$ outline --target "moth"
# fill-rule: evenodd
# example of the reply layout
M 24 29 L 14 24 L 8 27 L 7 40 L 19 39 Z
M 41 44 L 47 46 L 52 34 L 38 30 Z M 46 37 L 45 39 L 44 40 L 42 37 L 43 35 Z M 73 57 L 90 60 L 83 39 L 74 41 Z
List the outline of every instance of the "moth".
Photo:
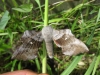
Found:
M 40 47 L 42 42 L 45 41 L 47 52 L 49 57 L 52 58 L 53 58 L 54 54 L 53 53 L 53 42 L 59 47 L 62 49 L 62 53 L 69 56 L 76 55 L 80 53 L 88 52 L 89 50 L 85 44 L 80 40 L 75 37 L 72 33 L 70 29 L 66 29 L 58 30 L 53 29 L 51 26 L 47 26 L 43 28 L 42 31 L 38 32 L 35 32 L 33 29 L 32 31 L 26 30 L 20 39 L 17 43 L 15 47 L 12 49 L 14 49 L 14 53 L 12 55 L 12 59 L 16 58 L 14 59 L 25 60 L 30 60 L 36 58 L 38 54 L 37 55 L 38 51 L 39 47 Z

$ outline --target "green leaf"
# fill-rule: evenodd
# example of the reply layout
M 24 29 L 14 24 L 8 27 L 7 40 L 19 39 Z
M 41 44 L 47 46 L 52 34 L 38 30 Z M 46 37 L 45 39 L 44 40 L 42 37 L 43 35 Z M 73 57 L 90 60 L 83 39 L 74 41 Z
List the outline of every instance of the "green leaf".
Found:
M 66 18 L 56 18 L 49 20 L 49 23 L 55 22 L 59 22 L 63 20 L 66 20 Z
M 12 63 L 11 71 L 14 71 L 14 68 L 17 62 L 17 60 L 14 60 Z
M 6 10 L 5 12 L 1 19 L 0 23 L 0 27 L 1 31 L 3 28 L 4 30 L 7 24 L 9 19 L 10 19 L 9 14 L 8 10 L 7 12 Z
M 92 75 L 95 75 L 97 69 L 99 65 L 100 59 L 100 54 L 97 58 L 97 61 L 96 59 L 94 69 Z
M 77 65 L 78 63 L 81 59 L 83 55 L 79 55 L 81 56 L 76 56 L 75 58 L 67 69 L 63 71 L 64 72 L 60 75 L 69 75 L 74 69 Z
M 40 9 L 42 20 L 43 18 L 43 13 L 41 7 L 40 0 L 35 0 L 37 3 Z
M 24 5 L 20 5 L 20 6 L 16 8 L 12 8 L 12 9 L 17 11 L 20 12 L 30 12 L 32 10 L 33 6 L 33 4 L 22 4 Z
M 18 64 L 18 70 L 21 70 L 22 66 L 21 68 L 21 60 Z
M 40 71 L 41 67 L 38 59 L 36 57 L 35 61 L 38 71 Z
M 97 18 L 96 23 L 100 20 L 100 7 L 99 9 Z
M 0 36 L 9 35 L 8 31 L 7 33 L 0 33 Z M 19 32 L 12 32 L 12 34 L 17 34 Z
M 88 69 L 84 75 L 90 75 L 95 65 L 96 57 L 94 57 L 94 58 Z

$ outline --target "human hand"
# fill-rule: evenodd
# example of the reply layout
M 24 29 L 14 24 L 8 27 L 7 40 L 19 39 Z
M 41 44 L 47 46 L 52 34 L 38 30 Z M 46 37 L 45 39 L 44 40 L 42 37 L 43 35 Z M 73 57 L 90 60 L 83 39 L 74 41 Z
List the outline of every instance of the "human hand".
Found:
M 39 74 L 31 71 L 29 70 L 19 70 L 17 71 L 9 72 L 1 74 L 0 75 L 49 75 L 47 74 L 42 74 L 44 73 Z

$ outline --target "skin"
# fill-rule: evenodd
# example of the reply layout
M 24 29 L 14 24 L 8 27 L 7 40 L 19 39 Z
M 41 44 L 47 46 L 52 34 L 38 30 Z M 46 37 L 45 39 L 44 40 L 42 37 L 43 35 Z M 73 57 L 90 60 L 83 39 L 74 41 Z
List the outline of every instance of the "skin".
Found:
M 44 73 L 39 74 L 31 71 L 29 70 L 19 70 L 17 71 L 9 72 L 1 74 L 0 75 L 49 75 L 47 74 L 42 74 Z

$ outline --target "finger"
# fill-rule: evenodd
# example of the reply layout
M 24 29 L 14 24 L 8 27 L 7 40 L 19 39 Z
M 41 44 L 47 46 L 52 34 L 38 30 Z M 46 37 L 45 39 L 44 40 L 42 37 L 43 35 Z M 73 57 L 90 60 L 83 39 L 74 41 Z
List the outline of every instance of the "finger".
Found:
M 17 71 L 9 72 L 1 74 L 0 75 L 38 75 L 38 74 L 29 70 L 21 70 Z

